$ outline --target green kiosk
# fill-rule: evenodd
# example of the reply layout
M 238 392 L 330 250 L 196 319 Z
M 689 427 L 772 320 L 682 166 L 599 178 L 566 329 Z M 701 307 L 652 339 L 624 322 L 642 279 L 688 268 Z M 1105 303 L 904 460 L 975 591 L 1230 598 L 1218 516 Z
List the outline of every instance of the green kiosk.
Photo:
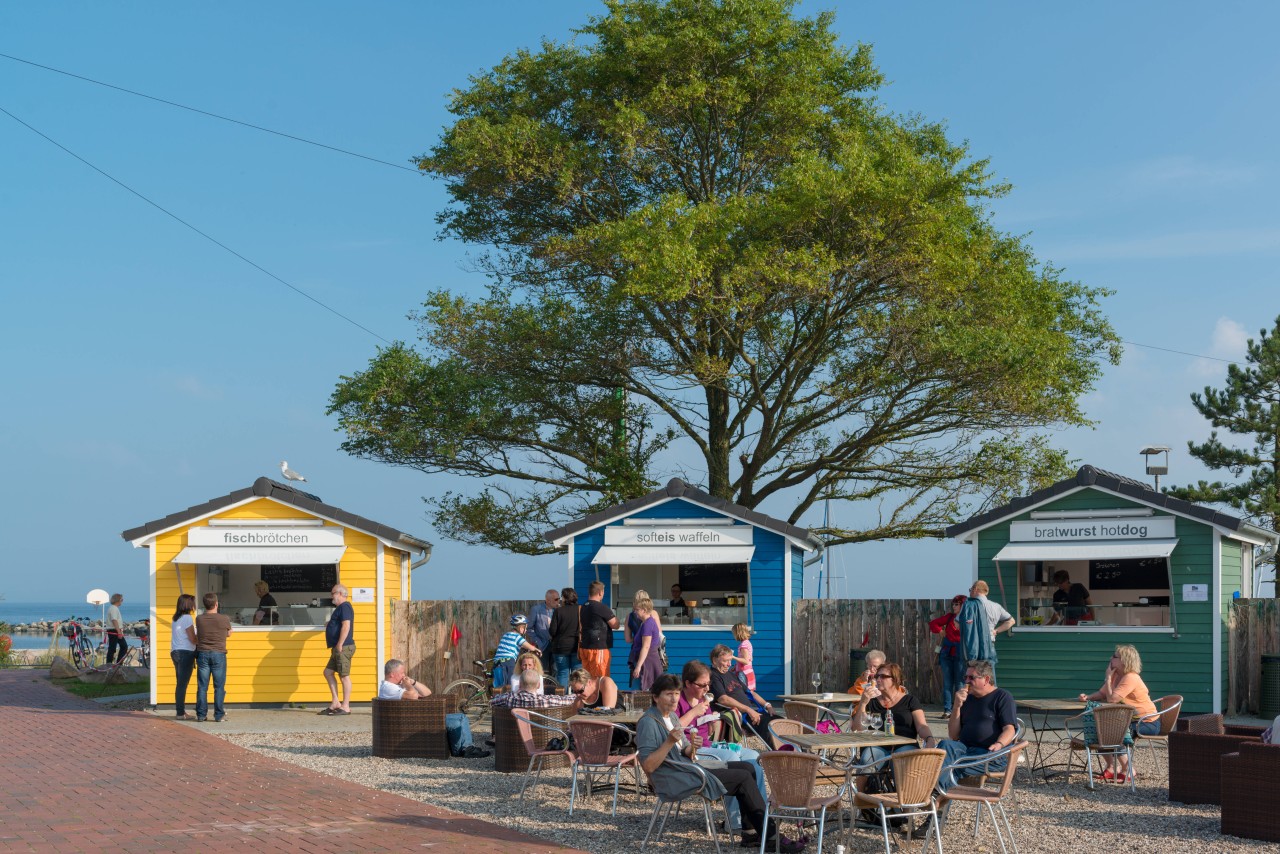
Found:
M 997 638 L 998 683 L 1019 698 L 1071 697 L 1098 689 L 1115 645 L 1134 644 L 1143 658 L 1143 678 L 1154 697 L 1182 694 L 1184 713 L 1221 711 L 1228 687 L 1228 614 L 1232 598 L 1252 590 L 1255 548 L 1274 543 L 1279 535 L 1220 511 L 1167 496 L 1144 483 L 1086 465 L 1069 479 L 948 528 L 945 535 L 972 546 L 972 578 L 986 580 L 991 598 L 1016 618 L 1014 630 Z M 1072 602 L 1054 600 L 1063 571 L 1070 577 Z M 1082 585 L 1089 597 L 1086 606 L 1074 585 Z

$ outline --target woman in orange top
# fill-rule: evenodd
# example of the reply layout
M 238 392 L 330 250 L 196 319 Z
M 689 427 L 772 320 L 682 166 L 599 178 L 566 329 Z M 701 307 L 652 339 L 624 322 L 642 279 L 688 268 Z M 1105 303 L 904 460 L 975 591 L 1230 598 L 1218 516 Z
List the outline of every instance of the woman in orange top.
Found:
M 1094 700 L 1109 703 L 1122 703 L 1133 708 L 1136 720 L 1132 727 L 1135 734 L 1154 735 L 1160 731 L 1159 713 L 1151 700 L 1148 688 L 1140 677 L 1141 667 L 1140 655 L 1134 646 L 1125 644 L 1117 646 L 1108 666 L 1103 683 L 1099 690 L 1091 694 L 1079 694 L 1080 701 Z M 1114 760 L 1112 756 L 1104 756 L 1106 767 L 1102 776 L 1103 781 L 1125 782 L 1129 772 L 1127 756 L 1119 757 L 1119 773 L 1113 769 Z

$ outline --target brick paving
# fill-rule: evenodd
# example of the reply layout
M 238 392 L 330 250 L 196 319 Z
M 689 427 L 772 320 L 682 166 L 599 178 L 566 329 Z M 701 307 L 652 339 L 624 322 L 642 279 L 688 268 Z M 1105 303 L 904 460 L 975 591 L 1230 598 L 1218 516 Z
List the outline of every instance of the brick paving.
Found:
M 469 853 L 569 851 L 552 843 L 456 813 L 310 771 L 251 752 L 207 733 L 141 712 L 112 711 L 54 687 L 43 673 L 4 669 L 0 673 L 0 736 L 3 740 L 0 780 L 0 852 L 112 850 L 135 852 L 379 852 L 423 848 L 442 851 L 463 848 Z

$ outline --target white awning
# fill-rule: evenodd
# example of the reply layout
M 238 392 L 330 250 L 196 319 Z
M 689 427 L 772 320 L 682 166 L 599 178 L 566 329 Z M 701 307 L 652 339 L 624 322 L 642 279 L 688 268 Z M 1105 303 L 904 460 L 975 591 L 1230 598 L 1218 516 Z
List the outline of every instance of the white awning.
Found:
M 601 548 L 592 560 L 593 564 L 631 565 L 678 564 L 745 564 L 751 562 L 755 546 L 730 546 L 606 546 Z
M 1008 544 L 997 553 L 992 560 L 1001 561 L 1086 560 L 1099 560 L 1129 558 L 1168 557 L 1178 543 L 1177 538 L 1140 541 L 1084 541 L 1041 543 L 1035 542 L 1018 542 Z
M 335 564 L 339 562 L 347 546 L 274 547 L 266 548 L 237 547 L 187 546 L 174 558 L 174 562 L 182 564 L 235 565 L 292 565 Z

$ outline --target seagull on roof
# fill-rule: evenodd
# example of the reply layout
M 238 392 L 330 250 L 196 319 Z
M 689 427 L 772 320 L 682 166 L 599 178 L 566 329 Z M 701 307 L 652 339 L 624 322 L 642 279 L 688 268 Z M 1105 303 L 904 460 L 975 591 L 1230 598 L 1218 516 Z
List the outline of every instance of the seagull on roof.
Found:
M 280 465 L 282 474 L 286 480 L 295 481 L 307 482 L 307 478 L 288 467 L 287 461 L 281 461 Z

